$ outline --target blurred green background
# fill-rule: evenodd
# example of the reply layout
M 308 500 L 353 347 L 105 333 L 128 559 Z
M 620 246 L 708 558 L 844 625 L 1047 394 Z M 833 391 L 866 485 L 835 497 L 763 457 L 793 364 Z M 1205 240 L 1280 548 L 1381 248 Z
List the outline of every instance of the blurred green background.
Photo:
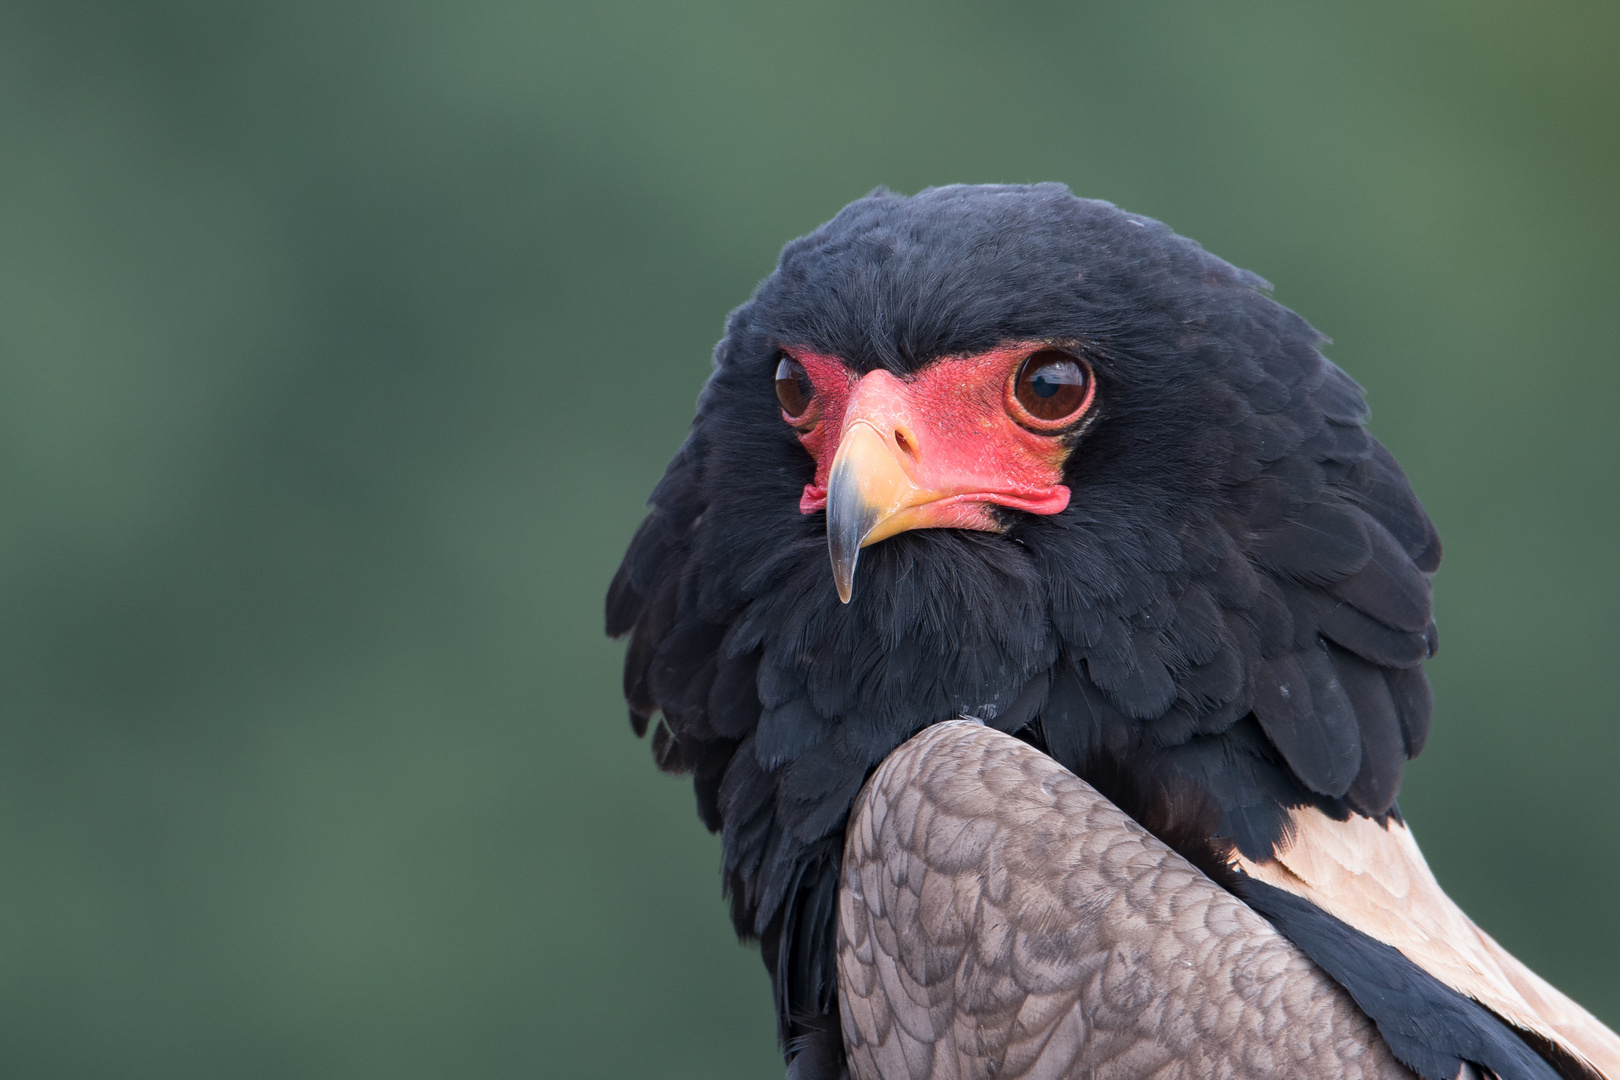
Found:
M 1620 651 L 1620 372 L 1615 349 L 1620 273 L 1620 7 L 1606 3 L 830 4 L 7 0 L 0 14 L 0 1068 L 6 1077 L 779 1077 L 762 965 L 733 940 L 718 892 L 718 844 L 699 827 L 685 782 L 661 777 L 623 719 L 616 646 L 600 636 L 600 599 L 650 488 L 681 438 L 725 315 L 771 267 L 778 248 L 877 184 L 1053 180 L 1157 218 L 1277 284 L 1277 296 L 1336 339 L 1329 354 L 1370 390 L 1376 432 L 1402 459 L 1444 536 L 1435 735 L 1402 799 L 1440 879 L 1489 932 L 1612 1024 L 1620 1022 L 1620 735 L 1610 680 Z

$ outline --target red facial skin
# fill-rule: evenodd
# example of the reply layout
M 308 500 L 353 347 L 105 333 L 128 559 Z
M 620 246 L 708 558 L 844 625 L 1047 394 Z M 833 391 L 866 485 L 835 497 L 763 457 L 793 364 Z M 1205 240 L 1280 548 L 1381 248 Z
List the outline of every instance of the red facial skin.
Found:
M 1089 379 L 1086 399 L 1079 409 L 1055 423 L 1034 418 L 1019 404 L 1012 390 L 1023 360 L 1050 343 L 1028 342 L 1004 346 L 979 355 L 939 360 L 904 380 L 880 369 L 858 378 L 838 358 L 796 348 L 784 350 L 803 367 L 813 387 L 811 404 L 799 418 L 782 417 L 799 431 L 800 440 L 817 464 L 814 482 L 805 486 L 799 508 L 806 514 L 825 509 L 830 468 L 841 443 L 854 424 L 869 424 L 893 447 L 894 457 L 914 486 L 935 496 L 909 514 L 908 528 L 945 527 L 998 531 L 1002 528 L 989 508 L 994 505 L 1050 516 L 1067 507 L 1071 491 L 1059 481 L 1073 438 L 1091 412 L 1096 388 Z

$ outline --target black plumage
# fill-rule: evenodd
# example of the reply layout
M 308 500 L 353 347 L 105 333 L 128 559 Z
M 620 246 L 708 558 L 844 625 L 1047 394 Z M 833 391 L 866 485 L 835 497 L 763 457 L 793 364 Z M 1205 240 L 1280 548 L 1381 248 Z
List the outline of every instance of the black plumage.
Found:
M 608 595 L 607 632 L 630 637 L 624 689 L 638 733 L 660 715 L 653 746 L 662 769 L 692 774 L 701 819 L 723 835 L 725 884 L 739 934 L 761 940 L 786 1047 L 818 1046 L 797 1064 L 839 1060 L 831 941 L 843 825 L 860 785 L 883 758 L 923 726 L 967 715 L 1035 743 L 1200 865 L 1218 868 L 1227 850 L 1262 860 L 1284 836 L 1289 808 L 1314 806 L 1332 817 L 1391 815 L 1405 761 L 1423 747 L 1432 707 L 1421 664 L 1435 650 L 1429 579 L 1440 559 L 1439 540 L 1395 460 L 1367 432 L 1363 391 L 1321 354 L 1322 335 L 1267 296 L 1268 285 L 1152 221 L 1049 185 L 934 188 L 909 199 L 879 190 L 784 249 L 777 270 L 731 315 L 690 434 L 661 481 Z M 1072 342 L 1095 369 L 1098 411 L 1063 466 L 1073 501 L 1050 517 L 1005 510 L 1001 534 L 944 529 L 903 532 L 864 551 L 852 603 L 841 605 L 828 569 L 825 514 L 798 510 L 815 464 L 780 417 L 771 374 L 788 345 L 839 357 L 854 371 L 912 375 L 930 365 L 1023 339 Z

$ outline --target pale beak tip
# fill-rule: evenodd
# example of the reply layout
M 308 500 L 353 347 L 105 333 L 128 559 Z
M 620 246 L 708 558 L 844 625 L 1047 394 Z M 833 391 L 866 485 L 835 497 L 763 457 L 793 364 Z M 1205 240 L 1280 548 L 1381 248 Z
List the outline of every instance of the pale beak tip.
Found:
M 841 602 L 846 605 L 851 601 L 856 566 L 859 555 L 858 542 L 854 544 L 838 544 L 836 541 L 830 545 L 831 562 L 835 586 Z

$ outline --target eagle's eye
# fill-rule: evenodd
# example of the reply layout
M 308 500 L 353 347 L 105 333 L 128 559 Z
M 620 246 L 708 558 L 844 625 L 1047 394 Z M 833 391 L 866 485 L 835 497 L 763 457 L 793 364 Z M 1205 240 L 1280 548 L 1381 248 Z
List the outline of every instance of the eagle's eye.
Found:
M 1075 416 L 1089 403 L 1091 396 L 1091 374 L 1084 362 L 1067 353 L 1054 349 L 1041 349 L 1027 358 L 1018 371 L 1014 387 L 1014 396 L 1017 404 L 1029 417 L 1043 425 L 1067 420 Z
M 784 356 L 780 361 L 775 374 L 775 389 L 778 400 L 786 416 L 791 419 L 797 419 L 803 416 L 810 405 L 813 389 L 806 371 L 798 362 Z

